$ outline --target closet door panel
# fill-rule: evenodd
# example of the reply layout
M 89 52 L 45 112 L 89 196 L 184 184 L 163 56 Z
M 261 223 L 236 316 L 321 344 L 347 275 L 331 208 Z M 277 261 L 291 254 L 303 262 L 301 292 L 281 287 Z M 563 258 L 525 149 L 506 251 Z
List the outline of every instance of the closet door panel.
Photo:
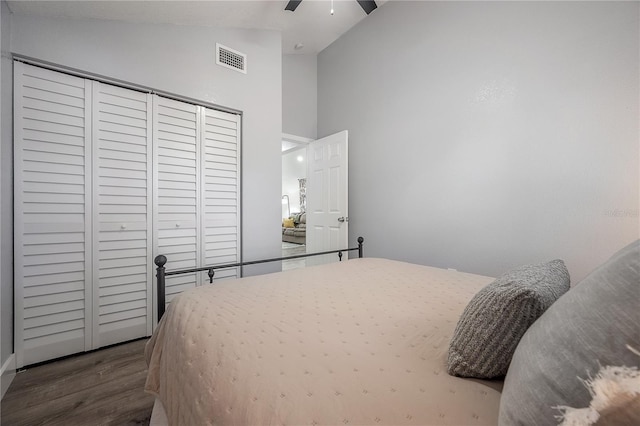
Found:
M 154 129 L 155 201 L 156 209 L 154 213 L 155 252 L 168 257 L 167 269 L 199 267 L 198 257 L 200 236 L 200 225 L 198 219 L 198 210 L 200 194 L 200 165 L 198 160 L 200 156 L 200 139 L 198 131 L 200 119 L 197 106 L 190 104 L 154 95 Z M 190 274 L 171 277 L 167 277 L 165 291 L 167 304 L 171 301 L 175 294 L 197 285 L 196 274 Z
M 233 263 L 240 262 L 240 116 L 202 107 L 202 144 L 203 148 L 202 163 L 202 221 L 203 237 L 201 257 L 203 265 Z M 216 279 L 241 276 L 239 267 L 216 272 Z
M 14 66 L 14 157 L 15 179 L 14 203 L 15 213 L 15 348 L 18 367 L 90 349 L 91 345 L 91 300 L 91 191 L 90 98 L 90 83 L 82 79 L 16 62 Z
M 94 201 L 93 209 L 96 220 L 94 226 L 94 240 L 96 244 L 94 255 L 94 274 L 93 278 L 95 289 L 93 326 L 95 348 L 148 335 L 151 331 L 152 311 L 152 254 L 151 207 L 152 203 L 151 105 L 151 95 L 93 81 L 93 91 Z

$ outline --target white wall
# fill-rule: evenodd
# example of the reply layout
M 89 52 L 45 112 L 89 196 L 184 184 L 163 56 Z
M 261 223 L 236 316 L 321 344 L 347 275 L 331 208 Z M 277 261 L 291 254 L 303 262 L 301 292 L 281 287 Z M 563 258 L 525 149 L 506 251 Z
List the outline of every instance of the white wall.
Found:
M 138 24 L 110 21 L 55 19 L 13 15 L 11 29 L 11 45 L 13 53 L 120 80 L 243 111 L 243 247 L 245 260 L 275 256 L 280 253 L 280 207 L 282 108 L 281 37 L 278 32 L 170 25 Z M 247 54 L 248 74 L 243 74 L 215 65 L 215 42 Z M 263 266 L 251 270 L 275 270 L 277 265 Z
M 557 258 L 565 259 L 575 283 L 620 247 L 639 237 L 639 2 L 412 2 L 388 2 L 318 55 L 318 137 L 348 128 L 350 136 L 350 241 L 363 234 L 367 256 L 382 256 L 494 276 L 517 265 Z
M 301 178 L 306 178 L 307 170 L 306 151 L 305 147 L 282 153 L 282 195 L 288 195 L 290 202 L 290 212 L 295 213 L 300 212 L 299 181 L 297 180 Z M 286 206 L 283 206 L 283 214 L 286 215 Z M 302 157 L 302 161 L 298 161 L 298 157 Z
M 315 139 L 317 134 L 317 55 L 311 55 L 291 54 L 282 56 L 282 96 L 283 118 L 283 133 Z

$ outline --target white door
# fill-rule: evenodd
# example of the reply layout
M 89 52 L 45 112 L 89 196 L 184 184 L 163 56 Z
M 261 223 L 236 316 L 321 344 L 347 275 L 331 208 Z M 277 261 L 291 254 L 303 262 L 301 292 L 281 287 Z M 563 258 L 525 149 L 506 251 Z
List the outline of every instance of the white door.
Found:
M 83 79 L 16 62 L 14 66 L 14 186 L 15 338 L 16 363 L 18 367 L 91 349 L 92 288 L 91 284 L 92 254 L 90 107 L 91 83 Z
M 93 185 L 93 239 L 94 243 L 93 262 L 93 349 L 104 346 L 149 335 L 152 330 L 152 261 L 151 202 L 152 196 L 151 115 L 152 95 L 93 81 L 92 105 Z
M 202 174 L 200 215 L 202 233 L 201 266 L 240 263 L 240 115 L 215 110 L 200 106 L 202 139 L 201 170 Z M 215 271 L 215 280 L 240 276 L 240 267 Z M 208 283 L 208 277 L 206 272 L 203 272 L 197 284 Z
M 153 131 L 154 163 L 154 221 L 154 256 L 161 254 L 168 257 L 167 269 L 193 268 L 197 267 L 201 232 L 198 211 L 200 203 L 200 135 L 199 130 L 201 118 L 195 105 L 154 95 L 153 101 L 154 115 Z M 182 291 L 196 286 L 197 280 L 196 274 L 184 274 L 167 278 L 166 283 L 166 303 L 170 302 L 174 296 Z
M 307 221 L 306 244 L 308 253 L 346 248 L 348 243 L 348 133 L 346 130 L 309 143 L 307 150 Z M 327 255 L 320 258 L 307 258 L 307 265 L 338 261 L 338 255 Z

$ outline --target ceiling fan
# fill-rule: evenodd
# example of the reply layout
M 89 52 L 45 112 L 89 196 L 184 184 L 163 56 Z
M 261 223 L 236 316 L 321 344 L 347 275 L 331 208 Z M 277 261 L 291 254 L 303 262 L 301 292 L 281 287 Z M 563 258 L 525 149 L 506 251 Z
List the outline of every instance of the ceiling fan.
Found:
M 365 12 L 367 15 L 377 8 L 375 0 L 356 0 Z M 284 9 L 294 12 L 302 0 L 290 0 Z

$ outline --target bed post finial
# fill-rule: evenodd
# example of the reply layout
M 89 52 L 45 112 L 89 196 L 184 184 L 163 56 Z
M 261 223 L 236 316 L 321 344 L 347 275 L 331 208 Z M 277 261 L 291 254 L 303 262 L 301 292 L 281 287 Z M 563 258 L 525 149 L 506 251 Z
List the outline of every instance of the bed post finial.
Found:
M 155 257 L 154 262 L 155 263 L 157 267 L 164 267 L 165 263 L 166 265 L 167 260 L 166 256 L 162 255 L 159 255 Z
M 163 315 L 165 310 L 165 270 L 164 265 L 166 264 L 167 260 L 166 256 L 162 255 L 155 256 L 154 262 L 157 267 L 157 275 L 156 273 L 157 281 L 157 318 L 159 322 Z
M 363 246 L 364 238 L 361 236 L 357 238 L 358 244 L 358 257 L 361 258 L 363 257 Z

